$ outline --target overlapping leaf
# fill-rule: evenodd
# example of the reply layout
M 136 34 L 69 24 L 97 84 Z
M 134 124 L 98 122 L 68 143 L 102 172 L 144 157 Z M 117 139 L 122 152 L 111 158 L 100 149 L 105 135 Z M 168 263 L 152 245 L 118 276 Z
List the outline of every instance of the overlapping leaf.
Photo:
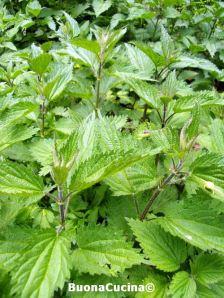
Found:
M 78 249 L 75 250 L 72 257 L 74 266 L 80 273 L 85 272 L 92 274 L 98 274 L 115 275 L 119 272 L 123 272 L 125 269 L 137 264 L 139 264 L 144 261 L 143 257 L 139 254 L 137 249 L 133 249 L 131 243 L 127 242 L 123 236 L 118 232 L 116 232 L 112 229 L 100 226 L 96 226 L 94 227 L 86 227 L 78 230 L 77 235 L 77 239 Z
M 18 196 L 27 197 L 34 197 L 41 198 L 44 194 L 44 189 L 45 191 L 44 185 L 42 179 L 38 175 L 34 174 L 32 170 L 21 164 L 16 163 L 7 161 L 8 162 L 0 162 L 0 192 L 4 194 L 14 195 Z
M 211 195 L 218 199 L 222 201 L 224 200 L 224 176 L 223 172 L 224 168 L 224 158 L 222 154 L 208 153 L 210 154 L 203 155 L 197 158 L 191 165 L 190 169 L 191 171 L 190 180 L 194 181 L 197 185 L 199 187 L 211 193 Z
M 154 187 L 158 182 L 160 178 L 157 175 L 155 165 L 155 161 L 151 157 L 141 162 L 136 162 L 133 166 L 125 168 L 124 170 L 110 177 L 105 180 L 106 184 L 110 186 L 110 188 L 113 192 L 113 194 L 117 196 L 124 195 L 132 195 L 150 188 Z
M 207 199 L 203 196 L 198 194 L 198 195 L 184 201 L 171 204 L 170 207 L 165 210 L 165 216 L 156 219 L 155 221 L 159 223 L 164 229 L 172 234 L 172 235 L 177 236 L 189 243 L 204 250 L 212 249 L 223 253 L 224 251 L 223 216 L 218 214 L 218 211 L 217 211 L 211 207 L 211 198 L 207 198 Z
M 185 260 L 187 255 L 187 251 L 185 243 L 180 239 L 171 235 L 163 230 L 159 225 L 153 222 L 143 222 L 136 220 L 129 220 L 129 224 L 132 229 L 134 234 L 139 242 L 145 253 L 149 258 L 152 263 L 159 269 L 166 271 L 176 271 Z
M 27 239 L 27 245 L 18 254 L 18 258 L 14 261 L 12 275 L 12 281 L 14 285 L 12 290 L 12 294 L 15 293 L 20 294 L 20 297 L 52 297 L 54 291 L 58 288 L 62 288 L 66 279 L 69 278 L 70 273 L 69 250 L 70 242 L 69 237 L 63 234 L 58 236 L 55 231 L 47 230 L 45 232 L 41 231 L 39 234 L 35 234 Z M 9 245 L 9 251 L 11 248 Z

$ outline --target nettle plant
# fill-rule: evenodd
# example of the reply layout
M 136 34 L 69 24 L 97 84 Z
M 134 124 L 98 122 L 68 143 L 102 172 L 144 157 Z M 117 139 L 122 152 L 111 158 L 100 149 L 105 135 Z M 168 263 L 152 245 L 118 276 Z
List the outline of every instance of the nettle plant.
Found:
M 10 1 L 3 1 L 1 14 L 0 105 L 0 216 L 0 281 L 2 297 L 92 297 L 92 293 L 69 293 L 67 284 L 71 281 L 77 284 L 154 284 L 155 290 L 151 293 L 142 292 L 134 293 L 120 292 L 94 293 L 95 297 L 175 297 L 222 297 L 224 284 L 224 207 L 224 135 L 223 110 L 224 100 L 222 91 L 223 77 L 222 22 L 224 9 L 223 4 L 216 1 L 211 5 L 182 1 L 91 1 L 79 4 L 49 2 L 50 9 L 46 8 L 47 2 L 35 1 L 18 2 L 18 7 L 12 7 Z

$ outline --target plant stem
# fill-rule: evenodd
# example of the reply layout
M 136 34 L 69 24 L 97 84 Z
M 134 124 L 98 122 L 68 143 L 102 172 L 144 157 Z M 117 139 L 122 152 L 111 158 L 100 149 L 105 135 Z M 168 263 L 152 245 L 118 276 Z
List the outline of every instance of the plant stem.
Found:
M 176 167 L 175 171 L 174 171 L 168 175 L 154 191 L 149 200 L 145 208 L 140 216 L 140 220 L 144 220 L 146 216 L 152 205 L 156 199 L 159 195 L 169 183 L 178 172 L 179 172 L 183 165 L 183 160 L 180 160 L 177 166 Z
M 174 113 L 173 113 L 165 120 L 165 124 L 167 124 L 167 122 L 176 114 Z
M 169 67 L 173 62 L 172 61 L 170 62 L 165 66 L 164 65 L 164 69 L 163 67 L 158 74 L 157 73 L 156 79 L 160 79 L 158 78 L 161 77 L 164 71 L 169 68 Z
M 43 93 L 42 81 L 42 77 L 39 75 L 38 74 L 38 79 L 40 90 L 39 88 L 40 95 L 41 101 L 42 99 L 42 104 L 40 105 L 41 119 L 41 137 L 44 137 L 45 133 L 45 114 L 46 110 L 45 101 L 45 97 Z
M 154 24 L 154 29 L 152 35 L 152 40 L 154 40 L 157 29 L 158 24 L 160 16 L 161 15 L 158 15 L 156 21 L 155 26 Z
M 71 197 L 71 195 L 70 193 L 67 197 L 65 205 L 64 214 L 64 218 L 66 218 L 67 214 L 70 201 Z
M 164 128 L 166 123 L 166 118 L 167 106 L 168 105 L 164 104 L 163 109 L 163 113 L 162 124 L 162 128 Z
M 147 118 L 147 112 L 148 106 L 146 103 L 144 106 L 143 116 L 142 117 L 142 121 L 145 121 Z
M 134 194 L 132 196 L 136 210 L 137 215 L 138 215 L 139 217 L 140 213 L 138 202 L 135 197 Z
M 156 110 L 161 122 L 162 122 L 162 118 L 160 113 L 158 109 L 156 109 Z
M 43 98 L 43 103 L 41 105 L 42 122 L 41 123 L 41 136 L 44 137 L 45 133 L 45 101 Z
M 101 81 L 102 67 L 103 63 L 102 65 L 102 61 L 100 61 L 98 70 L 97 74 L 96 83 L 96 101 L 95 106 L 96 116 L 98 119 L 98 111 L 100 104 L 100 85 Z
M 64 228 L 65 220 L 65 210 L 64 206 L 63 193 L 62 189 L 59 185 L 58 187 L 58 201 L 59 209 L 60 219 L 61 227 Z
M 209 40 L 211 36 L 214 32 L 216 23 L 217 23 L 218 19 L 215 19 L 211 28 L 210 32 L 208 36 L 208 38 Z

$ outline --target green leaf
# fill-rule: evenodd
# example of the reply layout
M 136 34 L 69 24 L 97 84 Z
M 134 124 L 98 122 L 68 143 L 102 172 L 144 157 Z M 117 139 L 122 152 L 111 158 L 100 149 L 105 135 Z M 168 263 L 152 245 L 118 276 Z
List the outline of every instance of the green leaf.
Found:
M 2 48 L 7 48 L 13 51 L 17 51 L 17 49 L 15 45 L 11 42 L 3 42 L 0 46 Z
M 28 245 L 28 242 L 30 239 L 35 233 L 34 231 L 29 228 L 25 229 L 19 228 L 16 224 L 13 228 L 4 230 L 4 237 L 1 236 L 0 241 L 0 257 L 1 267 L 8 271 L 13 270 L 14 266 L 17 264 L 17 260 L 21 257 L 21 254 L 25 249 Z
M 157 88 L 154 86 L 149 84 L 149 83 L 136 79 L 129 79 L 124 81 L 128 84 L 129 84 L 134 91 L 140 98 L 140 99 L 144 100 L 146 104 L 153 108 L 158 108 L 160 104 L 159 96 L 159 92 Z
M 191 264 L 191 271 L 195 279 L 202 284 L 206 286 L 212 284 L 217 283 L 220 281 L 224 280 L 224 260 L 223 256 L 216 254 L 201 254 L 195 257 L 195 258 Z
M 19 203 L 16 199 L 14 201 L 12 198 L 8 199 L 9 198 L 3 198 L 0 202 L 0 226 L 1 230 L 2 230 L 14 222 L 16 217 L 20 211 L 23 207 L 23 203 L 22 205 L 20 201 Z
M 106 227 L 99 226 L 85 227 L 79 229 L 76 237 L 78 248 L 73 253 L 72 258 L 75 269 L 79 271 L 80 273 L 101 274 L 116 276 L 118 272 L 123 272 L 127 268 L 129 268 L 144 261 L 143 257 L 139 254 L 137 249 L 133 249 L 131 243 L 127 242 L 125 238 L 118 232 Z
M 176 130 L 174 129 L 170 129 L 169 127 L 165 127 L 165 128 L 154 130 L 149 131 L 149 137 L 152 142 L 155 146 L 155 147 L 159 146 L 166 152 L 171 153 L 174 151 L 178 152 L 179 150 L 179 136 Z
M 75 45 L 76 46 L 92 52 L 96 54 L 97 56 L 100 52 L 100 47 L 97 41 L 93 40 L 84 39 L 80 38 L 78 38 L 72 41 L 72 45 Z
M 150 153 L 145 153 L 137 152 L 134 150 L 126 151 L 128 152 L 118 150 L 120 151 L 109 151 L 106 153 L 99 153 L 90 157 L 90 158 L 85 161 L 81 163 L 74 173 L 71 179 L 70 186 L 71 191 L 79 192 L 95 184 L 120 171 L 134 163 L 141 160 L 146 158 L 146 156 L 151 154 L 155 154 L 155 151 L 152 150 Z
M 209 149 L 213 152 L 222 154 L 224 151 L 224 124 L 222 120 L 220 119 L 214 119 L 211 124 L 209 131 L 210 129 Z
M 75 157 L 77 157 L 78 149 L 79 135 L 77 131 L 76 131 L 74 132 L 73 132 L 59 148 L 58 152 L 59 158 L 60 159 L 63 161 L 63 164 L 68 164 L 73 162 Z M 86 143 L 85 145 L 87 145 Z
M 96 17 L 97 17 L 110 8 L 112 4 L 111 0 L 93 0 L 92 4 Z
M 200 92 L 195 92 L 190 95 L 181 97 L 177 100 L 175 105 L 174 107 L 174 111 L 177 112 L 191 111 L 195 106 L 204 107 L 220 106 L 224 105 L 224 99 L 218 94 L 212 91 L 198 91 Z
M 132 232 L 129 227 L 125 218 L 129 217 L 132 218 L 136 218 L 139 216 L 136 209 L 135 204 L 132 197 L 128 196 L 124 196 L 116 197 L 116 200 L 114 197 L 110 196 L 107 200 L 106 205 L 106 209 L 107 219 L 108 225 L 115 228 L 119 230 L 123 230 L 125 234 L 125 235 L 129 235 L 132 236 Z M 143 204 L 140 199 L 139 202 L 142 206 L 138 207 L 142 209 L 145 203 L 145 200 L 143 200 Z M 135 199 L 138 200 L 138 198 Z
M 50 169 L 50 166 L 53 162 L 53 140 L 51 139 L 38 139 L 40 140 L 35 140 L 34 142 L 30 144 L 29 148 L 29 152 L 30 152 L 34 160 L 41 164 L 42 168 L 40 173 L 43 174 L 48 173 Z
M 10 160 L 26 162 L 30 162 L 33 160 L 28 148 L 27 144 L 23 143 L 17 143 L 6 149 L 2 152 L 3 156 L 9 158 Z
M 138 41 L 134 43 L 136 46 L 138 48 L 143 52 L 152 60 L 156 67 L 161 66 L 163 66 L 165 64 L 165 60 L 164 57 L 159 54 L 153 50 L 150 46 L 150 45 L 142 43 Z
M 6 270 L 4 270 L 0 269 L 0 280 L 1 294 L 2 298 L 5 298 L 10 297 L 10 288 L 11 290 L 10 281 L 10 277 Z
M 200 110 L 198 106 L 195 106 L 195 107 L 192 112 L 192 117 L 191 115 L 190 123 L 186 130 L 186 133 L 189 141 L 196 137 L 197 137 L 200 123 Z
M 126 28 L 122 28 L 117 30 L 102 29 L 99 27 L 94 27 L 97 29 L 92 29 L 96 37 L 98 43 L 100 47 L 101 53 L 103 50 L 104 54 L 104 58 L 106 62 L 107 59 L 112 53 L 112 51 L 117 43 L 123 36 L 126 32 Z
M 169 272 L 179 270 L 180 264 L 184 262 L 187 256 L 187 252 L 186 245 L 183 241 L 173 236 L 166 232 L 157 224 L 152 221 L 148 222 L 142 222 L 138 220 L 129 219 L 128 221 L 134 234 L 137 238 L 146 255 L 147 255 L 154 266 L 161 270 Z
M 200 111 L 198 106 L 196 106 L 192 112 L 192 115 L 190 119 L 186 122 L 181 130 L 180 137 L 180 144 L 181 150 L 189 150 L 192 146 L 195 140 L 198 136 L 198 132 L 200 123 Z
M 63 185 L 65 182 L 71 169 L 77 158 L 78 152 L 78 133 L 76 132 L 71 134 L 67 140 L 60 146 L 59 150 L 55 150 L 53 156 L 53 164 L 51 172 L 54 180 L 57 185 Z
M 50 298 L 58 288 L 62 289 L 66 279 L 68 279 L 70 275 L 69 271 L 71 266 L 69 253 L 70 241 L 69 237 L 63 233 L 58 236 L 54 230 L 46 230 L 46 232 L 41 231 L 28 240 L 29 245 L 25 248 L 24 252 L 20 252 L 20 257 L 15 262 L 15 266 L 12 272 L 12 281 L 13 285 L 12 290 L 12 294 L 19 294 L 21 298 L 30 297 L 38 298 L 43 297 Z
M 211 290 L 209 294 L 211 295 L 211 292 L 214 296 L 214 298 L 219 297 L 221 298 L 223 294 L 224 286 L 224 282 L 222 282 L 224 281 L 220 282 L 211 286 Z
M 172 57 L 174 50 L 174 44 L 170 36 L 166 30 L 162 25 L 161 28 L 161 42 L 162 50 L 164 57 L 168 60 Z
M 176 273 L 173 278 L 170 285 L 169 292 L 172 297 L 173 298 L 192 298 L 196 297 L 196 284 L 193 278 L 188 273 L 184 271 L 179 271 L 181 272 Z
M 125 44 L 127 52 L 128 57 L 132 66 L 134 66 L 136 70 L 140 73 L 144 73 L 147 78 L 150 79 L 154 71 L 155 67 L 152 61 L 146 54 L 136 47 L 133 47 L 135 46 L 129 44 Z
M 174 71 L 172 71 L 167 77 L 165 81 L 163 83 L 161 87 L 162 95 L 163 97 L 167 98 L 168 101 L 172 99 L 176 94 L 179 88 L 180 88 L 179 83 L 181 83 L 177 80 L 176 76 L 176 72 Z
M 137 193 L 153 187 L 158 183 L 159 178 L 156 171 L 154 159 L 150 158 L 141 162 L 136 162 L 133 166 L 129 167 L 118 173 L 106 179 L 105 183 L 110 186 L 110 188 L 115 196 L 136 194 Z
M 47 53 L 43 53 L 39 55 L 31 60 L 30 65 L 31 69 L 38 74 L 41 75 L 45 72 L 52 59 L 51 55 Z
M 208 153 L 198 157 L 190 166 L 191 173 L 189 179 L 195 182 L 197 186 L 201 188 L 210 192 L 212 196 L 224 202 L 224 159 L 223 155 L 219 154 L 212 153 Z
M 22 120 L 28 115 L 36 110 L 37 110 L 38 106 L 37 104 L 27 101 L 23 101 L 15 103 L 14 103 L 6 109 L 2 111 L 1 115 L 0 124 L 0 129 L 2 129 L 13 124 L 18 122 L 21 120 Z
M 53 71 L 52 75 L 49 80 L 46 84 L 43 91 L 46 98 L 50 101 L 54 100 L 63 92 L 66 87 L 66 86 L 70 81 L 72 78 L 72 72 L 73 66 L 72 64 L 70 65 L 64 65 L 62 69 L 57 69 L 54 73 Z
M 32 15 L 36 17 L 40 14 L 41 10 L 42 9 L 40 4 L 38 0 L 34 0 L 30 1 L 26 7 L 26 9 L 27 13 Z
M 25 165 L 14 163 L 16 162 L 12 162 L 6 161 L 8 162 L 0 162 L 0 192 L 4 194 L 14 195 L 22 197 L 29 197 L 31 196 L 41 198 L 44 194 L 44 185 L 42 179 L 38 176 L 33 173 L 31 169 L 24 166 Z
M 179 56 L 178 58 L 178 62 L 174 63 L 172 66 L 175 68 L 188 68 L 188 67 L 201 69 L 204 70 L 211 72 L 219 73 L 220 71 L 215 64 L 214 64 L 210 61 L 206 59 L 202 58 L 187 56 Z
M 120 131 L 125 125 L 127 118 L 122 116 L 117 116 L 119 117 L 114 116 L 116 117 L 105 117 L 100 119 L 96 119 L 95 122 L 95 137 L 97 140 L 97 142 L 101 149 L 105 152 L 112 150 L 116 151 L 117 150 L 122 150 L 123 148 L 134 147 L 133 143 L 137 141 L 133 138 L 128 138 L 120 133 Z
M 79 150 L 79 152 L 77 156 L 77 160 L 79 163 L 89 158 L 93 153 L 94 146 L 96 146 L 97 139 L 96 132 L 96 123 L 95 114 L 91 114 L 89 118 L 88 116 L 81 124 L 79 128 L 79 136 L 77 140 L 77 146 Z M 76 150 L 76 148 L 73 149 Z
M 155 13 L 151 11 L 147 11 L 145 8 L 141 7 L 136 7 L 134 6 L 129 9 L 129 13 L 128 20 L 143 19 L 149 19 L 153 18 L 154 15 L 155 17 Z
M 64 11 L 63 13 L 64 13 L 66 20 L 66 25 L 69 35 L 70 33 L 71 38 L 73 38 L 79 35 L 80 33 L 80 29 L 78 24 L 76 20 L 72 18 L 69 14 Z
M 34 208 L 31 213 L 31 217 L 33 218 L 33 227 L 39 227 L 43 229 L 51 228 L 51 224 L 52 224 L 55 218 L 53 212 L 47 209 L 40 208 L 36 207 L 38 208 Z
M 198 297 L 209 298 L 222 298 L 224 287 L 224 282 L 222 281 L 220 282 L 218 282 L 218 283 L 205 286 L 201 284 L 197 284 L 197 293 Z
M 204 250 L 213 249 L 220 252 L 224 253 L 224 236 L 223 231 L 224 227 L 222 215 L 218 215 L 218 211 L 212 209 L 210 199 L 203 196 L 199 192 L 193 197 L 180 202 L 171 203 L 170 208 L 166 208 L 165 213 L 165 217 L 160 217 L 154 220 L 157 222 L 168 232 L 170 232 L 173 236 L 177 236 L 189 243 Z
M 79 44 L 79 38 L 75 43 L 77 42 L 77 47 L 71 44 L 69 44 L 68 43 L 66 52 L 74 59 L 78 61 L 80 64 L 80 62 L 88 66 L 90 66 L 95 76 L 97 76 L 97 71 L 99 67 L 99 59 L 97 53 L 96 55 L 96 50 L 98 54 L 98 43 L 97 45 L 94 41 L 93 44 L 91 40 L 91 42 L 93 46 L 91 50 L 88 50 L 84 48 L 90 46 L 90 43 L 85 40 L 84 39 L 84 44 L 82 38 Z
M 166 298 L 167 296 L 168 285 L 168 281 L 166 277 L 155 272 L 156 271 L 151 271 L 145 279 L 144 279 L 142 284 L 146 286 L 149 284 L 153 284 L 154 286 L 154 291 L 152 292 L 138 292 L 135 297 L 138 298 Z
M 162 191 L 154 202 L 150 210 L 152 210 L 154 214 L 160 213 L 162 212 L 163 214 L 166 210 L 166 208 L 169 208 L 169 204 L 177 200 L 179 195 L 178 190 L 175 185 L 172 185 L 168 186 Z
M 0 145 L 0 151 L 1 151 L 14 144 L 28 139 L 32 137 L 38 130 L 37 128 L 32 127 L 28 127 L 21 125 L 11 125 L 1 129 L 1 126 L 0 129 L 1 136 Z

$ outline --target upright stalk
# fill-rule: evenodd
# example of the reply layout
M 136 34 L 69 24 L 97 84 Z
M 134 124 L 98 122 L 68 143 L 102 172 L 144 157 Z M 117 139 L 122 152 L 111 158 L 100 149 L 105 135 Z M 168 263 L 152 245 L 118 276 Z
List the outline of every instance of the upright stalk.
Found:
M 42 79 L 40 75 L 38 75 L 38 81 L 40 85 L 39 86 L 39 91 L 42 102 L 40 106 L 41 118 L 41 137 L 44 137 L 45 135 L 45 118 L 46 108 L 45 101 L 45 97 L 43 93 Z
M 152 40 L 154 40 L 156 32 L 157 32 L 157 29 L 159 21 L 160 15 L 158 15 L 156 21 L 156 23 L 154 25 L 154 29 L 152 35 Z
M 63 230 L 65 223 L 65 209 L 64 205 L 63 192 L 62 188 L 59 185 L 58 187 L 58 204 L 59 208 L 60 220 L 61 227 Z
M 215 27 L 217 23 L 218 19 L 215 19 L 212 26 L 211 27 L 210 34 L 209 32 L 208 39 L 210 39 L 210 38 L 214 32 L 215 31 Z
M 162 124 L 162 128 L 164 128 L 166 123 L 166 118 L 167 106 L 168 105 L 164 104 L 163 109 L 163 113 Z
M 41 122 L 41 136 L 44 137 L 45 133 L 45 108 L 46 110 L 45 105 L 45 101 L 43 96 L 43 103 L 42 103 L 40 108 L 41 112 L 42 119 Z
M 144 106 L 143 116 L 142 117 L 142 121 L 145 121 L 147 118 L 147 114 L 148 106 L 146 103 Z
M 65 203 L 64 214 L 64 218 L 66 219 L 67 214 L 69 206 L 69 205 L 71 198 L 72 193 L 69 193 L 65 199 Z
M 138 202 L 135 197 L 134 194 L 132 196 L 136 211 L 138 217 L 140 214 L 140 212 Z
M 146 205 L 145 209 L 143 211 L 140 216 L 140 220 L 144 220 L 151 207 L 156 199 L 159 195 L 169 183 L 170 183 L 174 176 L 178 174 L 178 173 L 181 169 L 183 165 L 183 160 L 180 160 L 178 164 L 172 173 L 171 173 L 165 178 L 163 180 L 157 187 L 152 194 L 149 200 Z
M 95 105 L 96 117 L 98 117 L 98 111 L 100 104 L 100 86 L 101 80 L 102 66 L 102 64 L 103 66 L 102 61 L 100 61 L 98 70 L 97 74 L 96 83 L 96 100 Z

